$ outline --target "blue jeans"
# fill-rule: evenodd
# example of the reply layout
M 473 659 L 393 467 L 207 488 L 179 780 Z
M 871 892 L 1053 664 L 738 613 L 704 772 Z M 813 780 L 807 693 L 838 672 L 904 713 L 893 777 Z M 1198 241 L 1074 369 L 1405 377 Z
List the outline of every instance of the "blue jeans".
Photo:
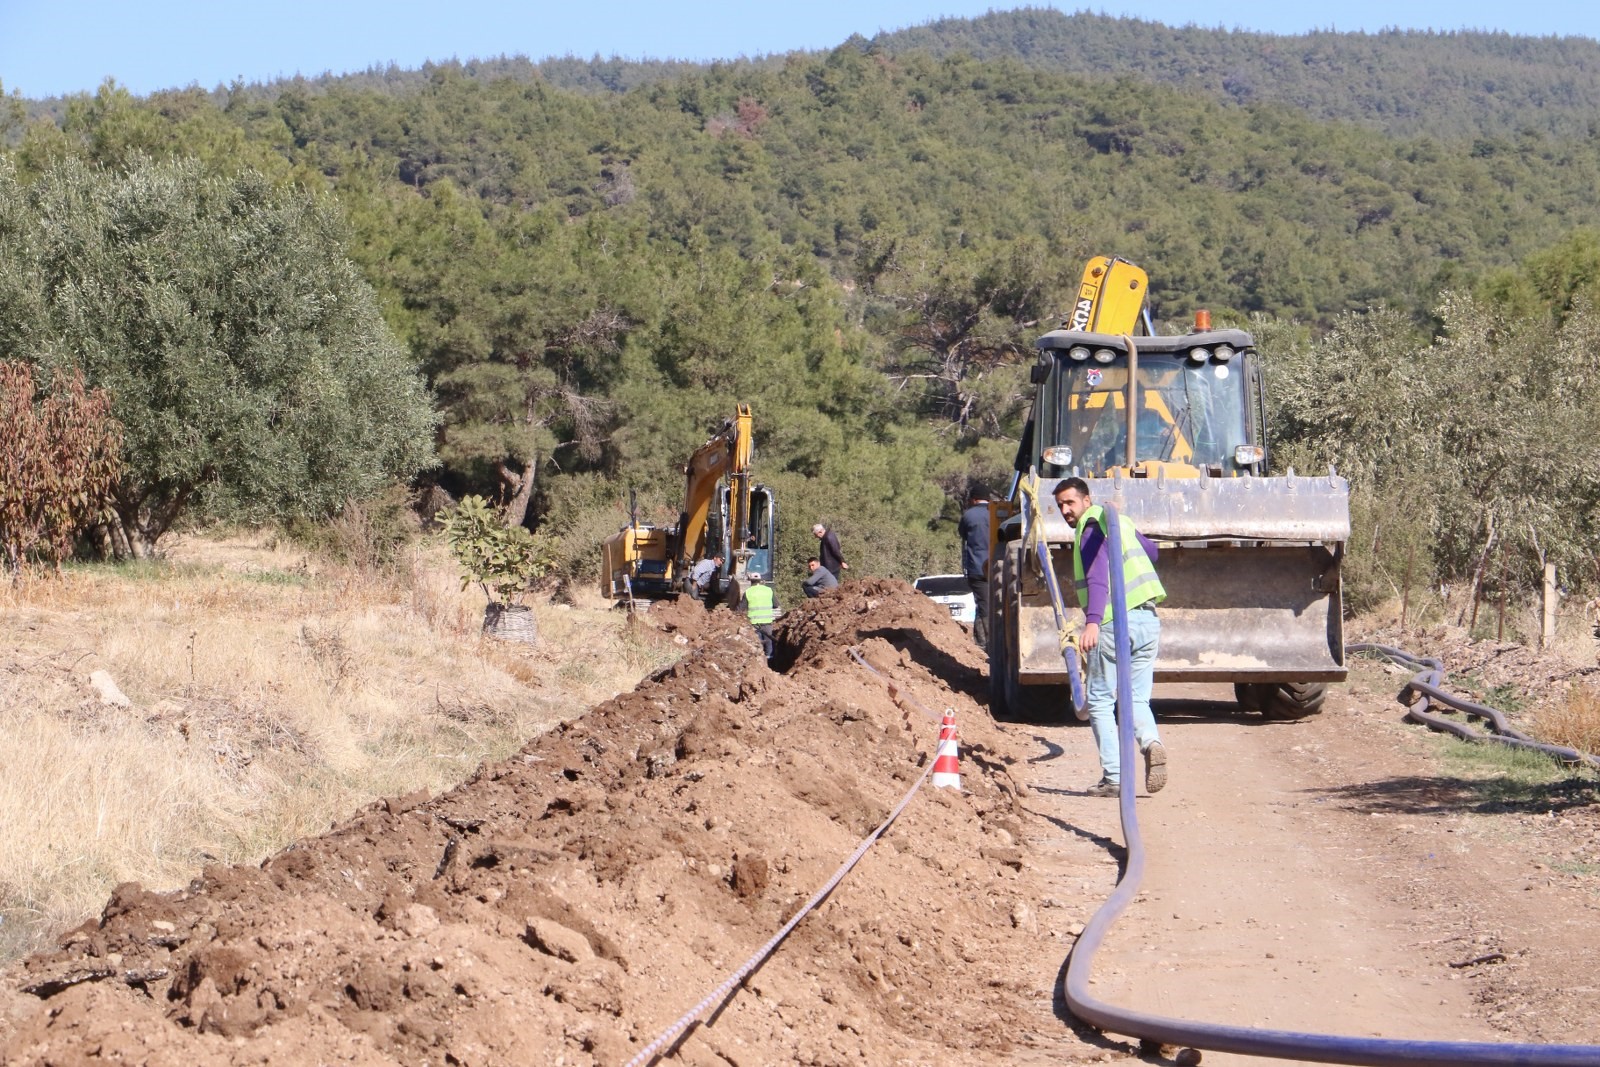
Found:
M 1098 643 L 1089 657 L 1086 700 L 1104 777 L 1111 782 L 1120 782 L 1119 743 L 1115 713 L 1117 678 L 1114 625 L 1102 625 Z M 1160 623 L 1152 605 L 1143 605 L 1128 612 L 1128 622 L 1134 735 L 1141 751 L 1159 737 L 1150 706 L 1154 666 L 1160 634 Z

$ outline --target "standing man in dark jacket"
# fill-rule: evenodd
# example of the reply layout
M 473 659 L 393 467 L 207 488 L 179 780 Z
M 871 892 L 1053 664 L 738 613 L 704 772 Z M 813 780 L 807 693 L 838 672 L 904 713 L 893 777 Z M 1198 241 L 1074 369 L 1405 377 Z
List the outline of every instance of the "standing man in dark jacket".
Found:
M 980 648 L 987 648 L 988 616 L 988 582 L 987 569 L 990 552 L 990 517 L 988 503 L 989 492 L 983 485 L 974 485 L 969 492 L 969 506 L 962 512 L 958 526 L 962 547 L 962 570 L 975 599 L 974 640 Z
M 812 532 L 819 540 L 819 548 L 818 557 L 822 566 L 830 572 L 837 579 L 842 579 L 842 569 L 849 569 L 849 565 L 843 561 L 841 547 L 837 535 L 820 523 L 815 523 Z

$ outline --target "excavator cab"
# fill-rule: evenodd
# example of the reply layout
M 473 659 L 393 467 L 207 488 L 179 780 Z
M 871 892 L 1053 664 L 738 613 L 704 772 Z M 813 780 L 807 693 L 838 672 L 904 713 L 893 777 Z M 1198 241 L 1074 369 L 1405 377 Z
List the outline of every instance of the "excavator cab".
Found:
M 774 494 L 770 488 L 759 484 L 750 486 L 748 498 L 748 521 L 740 523 L 739 485 L 724 485 L 714 516 L 708 526 L 709 555 L 722 555 L 724 561 L 718 575 L 717 587 L 712 598 L 735 604 L 741 599 L 748 582 L 746 574 L 757 573 L 771 577 L 774 551 L 777 539 L 777 508 Z

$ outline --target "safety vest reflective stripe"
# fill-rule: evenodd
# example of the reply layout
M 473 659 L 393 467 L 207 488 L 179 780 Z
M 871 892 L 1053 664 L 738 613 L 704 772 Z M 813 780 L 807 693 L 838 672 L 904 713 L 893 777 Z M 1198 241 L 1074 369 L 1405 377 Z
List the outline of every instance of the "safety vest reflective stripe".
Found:
M 1145 558 L 1141 548 L 1136 557 L 1125 552 L 1123 557 L 1124 561 L 1124 569 L 1125 587 L 1130 603 L 1135 604 L 1142 603 L 1145 598 L 1134 594 L 1136 590 L 1141 590 L 1152 584 L 1159 586 L 1160 582 L 1153 569 L 1143 574 L 1144 568 L 1140 567 L 1135 560 Z M 1088 584 L 1086 577 L 1074 582 L 1082 604 L 1087 593 Z M 1164 587 L 1161 592 L 1164 598 Z
M 745 593 L 748 620 L 754 625 L 770 624 L 776 620 L 776 611 L 773 591 L 768 585 L 752 585 Z
M 1122 546 L 1122 559 L 1125 590 L 1125 602 L 1130 609 L 1148 602 L 1160 603 L 1166 598 L 1165 591 L 1153 566 L 1138 539 L 1134 525 L 1124 514 L 1119 523 Z M 1088 585 L 1081 552 L 1084 535 L 1090 522 L 1094 522 L 1105 536 L 1106 522 L 1103 506 L 1091 505 L 1080 519 L 1073 548 L 1074 582 L 1080 606 L 1086 609 L 1088 600 Z M 1109 594 L 1101 625 L 1110 623 L 1115 615 Z

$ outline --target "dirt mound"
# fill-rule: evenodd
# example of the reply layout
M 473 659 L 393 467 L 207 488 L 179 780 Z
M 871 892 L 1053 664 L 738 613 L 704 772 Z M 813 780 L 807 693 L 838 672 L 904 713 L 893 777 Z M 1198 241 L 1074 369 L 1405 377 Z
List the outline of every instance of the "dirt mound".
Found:
M 101 916 L 6 974 L 4 1064 L 68 1063 L 102 1059 L 159 1064 L 298 1062 L 510 1064 L 624 1063 L 776 933 L 922 777 L 936 746 L 939 712 L 954 709 L 962 732 L 963 793 L 922 786 L 887 834 L 707 1027 L 693 1029 L 678 1053 L 689 1064 L 969 1062 L 1009 1049 L 1033 1011 L 1000 965 L 1035 935 L 1027 903 L 1039 894 L 1022 862 L 1015 741 L 981 709 L 982 660 L 967 631 L 903 583 L 867 579 L 790 611 L 780 622 L 772 668 L 742 616 L 680 605 L 653 617 L 690 644 L 685 658 L 629 692 L 552 731 L 444 795 L 393 798 L 254 867 L 211 867 L 185 889 L 158 894 L 131 883 L 118 888 Z

